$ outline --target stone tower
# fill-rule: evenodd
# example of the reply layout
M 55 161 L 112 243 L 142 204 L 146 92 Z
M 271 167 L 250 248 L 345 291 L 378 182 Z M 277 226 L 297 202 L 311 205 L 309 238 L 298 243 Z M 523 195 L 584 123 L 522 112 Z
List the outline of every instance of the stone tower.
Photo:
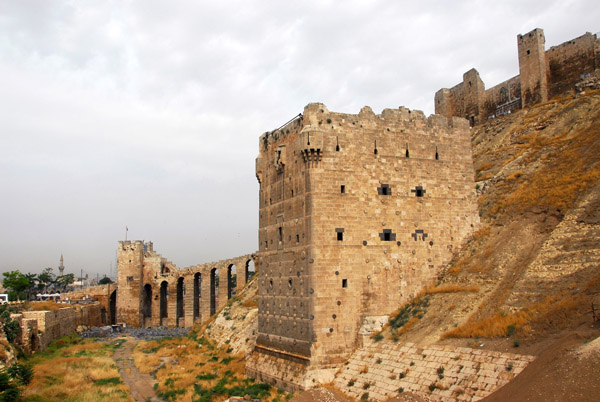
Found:
M 548 89 L 546 67 L 545 36 L 542 29 L 537 28 L 523 35 L 519 34 L 517 37 L 518 47 L 518 55 L 521 86 L 522 107 L 524 107 L 548 100 Z
M 59 271 L 59 275 L 62 276 L 64 275 L 64 261 L 62 253 L 60 259 Z
M 303 115 L 281 128 L 260 137 L 256 171 L 260 187 L 258 270 L 259 280 L 259 296 L 258 333 L 256 346 L 247 363 L 247 375 L 294 391 L 331 380 L 336 369 L 358 345 L 362 325 L 369 322 L 383 322 L 391 312 L 413 297 L 424 287 L 437 281 L 443 266 L 479 222 L 473 176 L 469 123 L 461 118 L 448 119 L 436 115 L 426 118 L 421 111 L 411 111 L 405 108 L 385 110 L 378 116 L 367 106 L 357 115 L 329 112 L 323 104 L 307 105 Z
M 117 275 L 117 284 L 118 288 L 116 306 L 117 304 L 117 322 L 124 322 L 129 326 L 140 327 L 142 319 L 141 303 L 143 276 L 144 252 L 144 241 L 120 241 L 118 246 Z

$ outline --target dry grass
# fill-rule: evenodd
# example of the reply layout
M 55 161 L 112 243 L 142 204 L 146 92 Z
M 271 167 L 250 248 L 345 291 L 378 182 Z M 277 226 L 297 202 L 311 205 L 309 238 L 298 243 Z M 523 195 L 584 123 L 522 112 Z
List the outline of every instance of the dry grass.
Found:
M 544 301 L 530 305 L 517 312 L 510 314 L 497 313 L 493 316 L 479 321 L 469 320 L 464 324 L 445 333 L 444 338 L 489 338 L 509 336 L 511 332 L 518 331 L 523 335 L 529 334 L 533 328 L 544 330 L 554 330 L 567 327 L 571 322 L 583 314 L 590 298 L 581 294 L 577 295 L 564 294 L 564 295 L 547 297 Z
M 506 181 L 509 182 L 514 181 L 522 177 L 524 173 L 520 170 L 516 170 L 518 171 L 513 172 L 506 177 Z
M 477 173 L 475 176 L 475 182 L 478 182 L 487 180 L 493 177 L 495 175 L 491 172 L 487 172 L 489 173 L 483 174 Z
M 158 381 L 157 393 L 165 399 L 172 397 L 179 401 L 190 401 L 207 396 L 200 393 L 209 392 L 213 402 L 223 401 L 230 396 L 225 390 L 237 387 L 241 390 L 251 386 L 259 387 L 245 377 L 245 359 L 243 355 L 233 355 L 225 348 L 218 347 L 214 341 L 204 337 L 198 337 L 194 331 L 191 336 L 153 341 L 139 342 L 133 353 L 134 363 L 140 372 L 153 373 Z M 276 398 L 281 392 L 272 387 L 261 399 L 266 401 Z M 219 390 L 212 395 L 211 390 Z
M 507 336 L 509 330 L 509 326 L 512 325 L 516 328 L 519 328 L 528 323 L 530 318 L 528 314 L 523 312 L 509 315 L 498 313 L 492 317 L 476 322 L 470 320 L 466 323 L 456 328 L 446 332 L 444 335 L 445 338 L 482 338 L 503 337 Z
M 408 332 L 413 329 L 416 324 L 420 321 L 420 317 L 415 316 L 411 318 L 410 318 L 408 322 L 394 332 L 396 336 L 400 336 Z
M 62 308 L 69 307 L 68 305 L 62 304 L 57 303 L 53 301 L 33 301 L 25 304 L 25 311 L 56 311 Z
M 95 402 L 120 400 L 127 401 L 134 401 L 129 395 L 129 388 L 123 384 L 114 360 L 111 358 L 115 345 L 102 342 L 85 341 L 74 338 L 64 338 L 53 343 L 46 351 L 35 355 L 26 362 L 34 366 L 34 378 L 24 391 L 24 401 L 86 401 Z
M 246 307 L 247 308 L 253 308 L 258 307 L 258 301 L 254 299 L 249 299 L 251 300 L 246 300 L 242 302 L 242 306 Z
M 489 227 L 485 226 L 483 227 L 482 227 L 474 233 L 473 238 L 474 236 L 474 239 L 478 240 L 482 239 L 486 237 L 491 233 L 491 229 Z
M 532 173 L 527 175 L 518 169 L 507 177 L 507 182 L 517 182 L 515 178 L 520 178 L 518 186 L 512 191 L 508 191 L 498 201 L 497 205 L 490 210 L 490 214 L 495 214 L 501 211 L 521 211 L 537 207 L 563 211 L 572 206 L 577 200 L 578 196 L 600 180 L 600 139 L 597 128 L 600 121 L 600 117 L 597 112 L 592 118 L 592 122 L 587 128 L 580 130 L 565 127 L 562 132 L 554 136 L 545 136 L 538 132 L 522 136 L 529 150 L 524 162 L 530 164 L 540 159 L 547 159 L 545 163 Z
M 494 163 L 490 162 L 489 162 L 481 164 L 477 168 L 476 166 L 476 171 L 479 172 L 491 169 L 493 166 L 494 168 Z
M 470 292 L 479 292 L 479 286 L 468 286 L 453 284 L 445 284 L 435 287 L 429 287 L 425 288 L 422 292 L 423 295 L 430 294 L 447 293 Z

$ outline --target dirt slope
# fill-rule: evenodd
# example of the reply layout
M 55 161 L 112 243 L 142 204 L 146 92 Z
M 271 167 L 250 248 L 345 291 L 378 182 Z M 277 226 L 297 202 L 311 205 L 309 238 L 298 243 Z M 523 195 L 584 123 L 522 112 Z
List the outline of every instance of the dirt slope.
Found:
M 256 339 L 258 322 L 258 311 L 257 294 L 258 288 L 257 279 L 255 276 L 238 295 L 234 296 L 207 327 L 206 334 L 217 342 L 218 346 L 227 346 L 233 354 L 242 354 L 247 355 L 254 347 Z
M 480 291 L 437 294 L 432 296 L 427 315 L 400 339 L 411 341 L 435 342 L 440 341 L 466 343 L 462 339 L 493 338 L 483 344 L 503 348 L 517 340 L 521 343 L 536 343 L 553 333 L 578 327 L 583 322 L 591 323 L 591 304 L 600 305 L 600 94 L 596 92 L 579 97 L 554 100 L 487 123 L 473 129 L 473 149 L 482 228 L 450 265 L 442 285 L 477 286 Z M 444 338 L 449 331 L 454 331 L 455 338 Z M 510 334 L 511 341 L 500 342 Z

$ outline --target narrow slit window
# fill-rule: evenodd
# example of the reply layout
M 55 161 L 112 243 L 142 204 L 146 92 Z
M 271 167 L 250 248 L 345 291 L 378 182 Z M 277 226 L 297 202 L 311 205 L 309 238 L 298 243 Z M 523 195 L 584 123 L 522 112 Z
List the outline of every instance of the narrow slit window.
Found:
M 335 229 L 336 233 L 337 241 L 343 241 L 344 228 L 337 228 Z
M 347 288 L 348 283 L 347 279 L 342 279 L 342 288 Z
M 382 233 L 379 233 L 380 240 L 383 241 L 396 241 L 396 234 L 391 231 L 393 230 L 389 229 L 384 229 Z
M 340 190 L 340 191 L 343 195 L 345 192 L 345 185 L 341 185 Z
M 279 242 L 283 242 L 283 232 L 282 227 L 279 227 L 278 230 L 279 238 Z
M 388 185 L 390 184 L 381 184 L 381 187 L 377 187 L 378 195 L 384 195 L 388 196 L 392 195 L 392 191 L 390 186 Z
M 415 189 L 413 189 L 410 191 L 416 195 L 416 197 L 423 197 L 426 192 L 426 190 L 421 186 L 416 186 Z
M 299 234 L 296 234 L 296 243 L 299 243 L 300 242 L 300 238 Z

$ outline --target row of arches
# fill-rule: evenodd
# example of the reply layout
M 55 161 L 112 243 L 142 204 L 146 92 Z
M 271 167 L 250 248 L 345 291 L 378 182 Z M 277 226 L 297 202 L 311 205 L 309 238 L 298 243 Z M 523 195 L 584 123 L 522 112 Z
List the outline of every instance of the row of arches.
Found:
M 226 289 L 220 289 L 219 276 L 219 269 L 215 267 L 208 272 L 209 278 L 204 278 L 202 272 L 197 272 L 192 275 L 179 276 L 175 282 L 166 280 L 158 282 L 144 284 L 142 291 L 142 300 L 141 307 L 142 323 L 143 327 L 158 326 L 168 326 L 185 327 L 204 321 L 217 312 L 219 308 L 236 294 L 238 281 L 237 268 L 235 264 L 227 265 L 226 285 L 227 297 L 224 301 L 218 295 Z M 255 274 L 256 270 L 252 260 L 248 260 L 245 264 L 243 283 L 250 281 Z M 176 293 L 171 296 L 173 289 Z

